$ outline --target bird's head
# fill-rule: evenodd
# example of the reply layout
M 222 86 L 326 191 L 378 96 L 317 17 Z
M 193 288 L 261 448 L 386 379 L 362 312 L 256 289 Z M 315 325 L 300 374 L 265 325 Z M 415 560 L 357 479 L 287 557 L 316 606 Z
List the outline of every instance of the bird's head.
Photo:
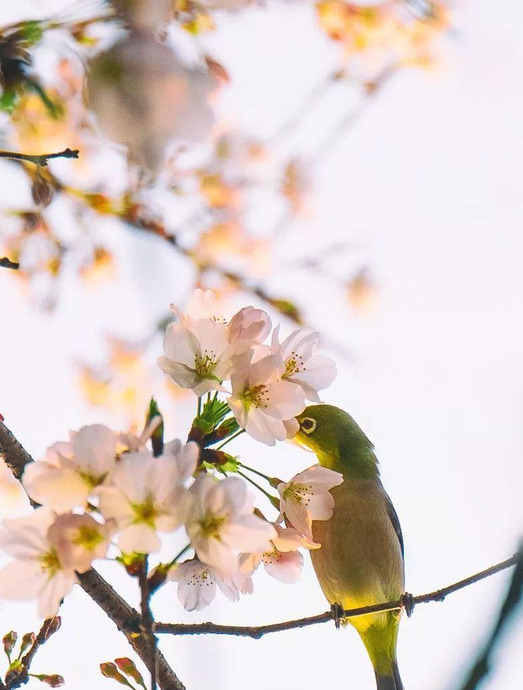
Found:
M 360 468 L 367 474 L 367 470 L 373 474 L 377 474 L 377 463 L 372 444 L 351 416 L 342 409 L 326 404 L 308 406 L 296 419 L 299 424 L 299 428 L 294 438 L 301 445 L 311 449 L 317 456 L 319 461 L 323 466 L 340 471 L 348 471 Z

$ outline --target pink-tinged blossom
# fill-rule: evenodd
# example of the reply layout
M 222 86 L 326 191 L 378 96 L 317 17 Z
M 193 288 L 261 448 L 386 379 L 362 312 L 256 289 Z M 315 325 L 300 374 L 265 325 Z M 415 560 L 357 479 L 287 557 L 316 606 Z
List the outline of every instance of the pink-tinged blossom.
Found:
M 294 383 L 280 380 L 285 371 L 285 365 L 279 355 L 268 355 L 254 362 L 245 358 L 231 376 L 232 394 L 228 401 L 231 409 L 239 425 L 243 428 L 254 438 L 268 445 L 274 445 L 277 440 L 287 439 L 288 432 L 284 422 L 301 413 L 305 407 L 305 398 L 302 388 Z
M 319 343 L 320 337 L 318 333 L 309 328 L 303 328 L 295 330 L 280 345 L 279 340 L 279 326 L 273 331 L 272 344 L 272 352 L 281 356 L 285 366 L 285 371 L 282 376 L 282 380 L 292 382 L 300 386 L 303 390 L 307 399 L 320 403 L 318 391 L 328 387 L 336 377 L 336 366 L 334 361 L 328 356 L 313 353 Z
M 186 522 L 186 529 L 193 547 L 199 559 L 216 570 L 222 578 L 229 578 L 238 571 L 237 553 L 256 551 L 263 548 L 276 533 L 273 525 L 253 514 L 253 497 L 247 490 L 244 482 L 235 476 L 218 481 L 208 474 L 198 476 L 190 491 L 192 498 L 190 510 Z
M 45 460 L 32 463 L 26 466 L 22 481 L 27 492 L 33 500 L 54 510 L 59 513 L 67 512 L 76 507 L 84 507 L 94 488 L 104 483 L 115 466 L 117 437 L 111 430 L 104 426 L 98 424 L 84 427 L 74 434 L 70 443 L 56 443 L 48 449 Z
M 269 315 L 263 310 L 249 306 L 242 309 L 235 314 L 228 325 L 228 334 L 230 342 L 235 342 L 242 341 L 248 344 L 257 344 L 262 343 L 269 334 L 271 329 L 271 321 Z
M 187 611 L 199 611 L 209 605 L 214 599 L 218 587 L 226 597 L 232 601 L 239 600 L 240 589 L 232 579 L 223 580 L 214 568 L 196 559 L 192 559 L 176 566 L 169 571 L 168 579 L 178 583 L 177 593 L 179 601 Z
M 225 325 L 226 321 L 224 315 L 214 293 L 210 290 L 203 290 L 198 288 L 193 290 L 188 300 L 185 312 L 183 312 L 174 304 L 170 304 L 170 309 L 178 318 L 180 323 L 189 329 L 192 324 L 201 319 L 210 319 Z
M 0 570 L 0 598 L 23 601 L 38 599 L 38 615 L 47 618 L 55 615 L 63 597 L 69 593 L 77 580 L 74 569 L 63 565 L 56 545 L 51 542 L 48 536 L 49 529 L 56 518 L 56 514 L 48 508 L 40 508 L 28 517 L 4 520 L 3 527 L 0 531 L 0 547 L 15 559 Z
M 119 531 L 118 544 L 123 552 L 153 553 L 159 550 L 161 543 L 157 532 L 169 532 L 174 530 L 184 521 L 188 503 L 188 493 L 183 484 L 187 477 L 188 465 L 194 471 L 198 453 L 196 444 L 190 443 L 182 449 L 181 444 L 167 450 L 163 456 L 156 458 L 146 452 L 130 453 L 122 458 L 112 476 L 112 485 L 98 488 L 100 510 L 104 517 L 114 519 Z
M 342 474 L 318 465 L 314 465 L 294 477 L 287 483 L 280 483 L 277 488 L 281 498 L 280 503 L 281 514 L 286 516 L 291 525 L 308 537 L 313 538 L 311 529 L 313 520 L 327 520 L 332 516 L 334 505 L 334 499 L 330 493 L 330 489 L 343 482 Z
M 164 338 L 164 356 L 159 357 L 158 362 L 160 368 L 174 380 L 180 387 L 191 389 L 198 396 L 214 390 L 223 390 L 221 382 L 229 377 L 233 364 L 233 358 L 237 351 L 237 346 L 229 343 L 227 325 L 212 319 L 199 319 L 191 323 L 190 328 L 182 323 L 172 323 L 168 325 Z
M 292 528 L 283 528 L 276 524 L 277 535 L 271 541 L 271 548 L 266 550 L 262 553 L 244 554 L 240 557 L 240 571 L 245 574 L 252 574 L 259 564 L 263 563 L 267 573 L 279 581 L 286 583 L 295 583 L 301 575 L 303 564 L 303 555 L 297 551 L 300 547 L 310 550 L 320 548 L 320 544 L 313 542 L 296 529 Z
M 62 567 L 81 573 L 85 572 L 91 568 L 93 560 L 104 558 L 110 543 L 110 538 L 115 526 L 113 520 L 102 525 L 89 515 L 82 515 L 67 513 L 58 516 L 49 529 L 47 535 L 49 543 L 55 548 L 60 560 Z

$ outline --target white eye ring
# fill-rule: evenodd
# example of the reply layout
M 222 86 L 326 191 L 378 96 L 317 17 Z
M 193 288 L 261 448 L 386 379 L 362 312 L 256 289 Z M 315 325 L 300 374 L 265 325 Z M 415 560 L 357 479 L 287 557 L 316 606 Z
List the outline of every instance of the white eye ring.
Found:
M 317 424 L 316 420 L 307 417 L 302 420 L 300 425 L 301 429 L 304 433 L 309 435 L 310 434 L 316 429 Z M 304 426 L 304 423 L 307 423 L 307 427 Z

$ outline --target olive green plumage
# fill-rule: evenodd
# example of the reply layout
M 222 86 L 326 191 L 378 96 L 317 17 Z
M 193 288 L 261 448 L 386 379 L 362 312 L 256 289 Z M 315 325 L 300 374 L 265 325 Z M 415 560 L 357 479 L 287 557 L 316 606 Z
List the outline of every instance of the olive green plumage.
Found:
M 336 503 L 331 520 L 313 522 L 313 538 L 322 545 L 320 549 L 311 552 L 313 565 L 324 594 L 331 604 L 339 604 L 345 609 L 360 607 L 399 599 L 404 591 L 403 544 L 400 525 L 394 508 L 380 481 L 378 463 L 371 443 L 353 419 L 341 409 L 328 405 L 308 406 L 297 419 L 300 425 L 296 440 L 314 451 L 321 465 L 343 474 L 344 482 L 330 490 Z M 396 660 L 396 644 L 400 615 L 398 611 L 354 617 L 349 621 L 361 636 L 374 667 L 378 690 L 403 690 Z

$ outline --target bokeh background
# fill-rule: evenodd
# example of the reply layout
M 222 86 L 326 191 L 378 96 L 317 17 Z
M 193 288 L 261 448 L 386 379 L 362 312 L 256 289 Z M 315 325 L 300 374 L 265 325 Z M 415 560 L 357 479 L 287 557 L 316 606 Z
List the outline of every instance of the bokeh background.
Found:
M 329 37 L 312 2 L 269 2 L 232 11 L 209 10 L 213 31 L 196 12 L 201 27 L 191 33 L 176 20 L 168 30 L 168 44 L 191 63 L 212 55 L 214 126 L 202 143 L 179 145 L 175 136 L 155 178 L 126 163 L 125 149 L 114 145 L 92 113 L 76 111 L 68 119 L 51 121 L 38 104 L 24 103 L 3 118 L 3 148 L 37 154 L 70 146 L 81 149 L 80 161 L 58 160 L 50 168 L 59 180 L 98 197 L 56 193 L 44 210 L 31 199 L 34 167 L 1 162 L 2 255 L 18 251 L 22 272 L 0 271 L 0 413 L 24 446 L 37 457 L 70 430 L 97 421 L 119 428 L 140 423 L 149 395 L 158 397 L 170 437 L 186 435 L 195 401 L 169 388 L 154 363 L 161 350 L 161 329 L 170 301 L 182 306 L 194 284 L 214 286 L 230 310 L 248 303 L 267 308 L 288 334 L 295 308 L 323 335 L 324 350 L 337 359 L 339 376 L 323 398 L 350 411 L 376 445 L 384 481 L 403 524 L 408 592 L 429 592 L 508 557 L 516 550 L 522 526 L 523 391 L 522 220 L 523 97 L 521 91 L 523 6 L 515 0 L 492 2 L 460 0 L 430 36 L 430 55 L 405 56 L 403 41 L 385 31 L 357 50 Z M 188 689 L 311 688 L 329 684 L 363 690 L 374 686 L 370 664 L 355 632 L 322 625 L 252 640 L 220 637 L 161 638 L 161 647 Z M 457 689 L 496 615 L 511 573 L 505 572 L 449 597 L 444 604 L 421 605 L 400 630 L 399 657 L 405 688 Z M 130 653 L 126 642 L 79 588 L 62 606 L 63 630 L 38 654 L 35 670 L 62 673 L 69 688 L 106 687 L 97 664 Z M 154 597 L 157 620 L 259 624 L 316 614 L 327 608 L 308 560 L 300 583 L 289 587 L 258 573 L 254 595 L 234 604 L 219 598 L 201 614 L 186 614 L 168 586 Z M 84 67 L 122 34 L 104 19 L 73 38 L 64 28 L 50 33 L 32 50 L 33 70 L 49 93 L 67 77 L 71 95 L 66 113 L 75 109 Z M 268 449 L 242 436 L 233 447 L 249 464 L 288 478 L 314 460 L 289 443 Z M 0 6 L 0 25 L 55 16 L 97 16 L 98 4 L 25 0 Z M 513 625 L 504 639 L 485 689 L 512 690 L 521 686 L 523 628 Z M 99 213 L 101 204 L 130 192 L 138 205 L 177 236 L 192 257 L 185 256 L 155 231 L 138 230 L 118 212 Z M 1 631 L 38 629 L 33 605 L 1 604 Z M 134 603 L 138 597 L 136 584 L 108 563 L 100 571 Z M 217 169 L 215 141 L 232 131 L 241 152 Z M 243 285 L 201 265 L 214 260 L 245 278 Z M 288 300 L 270 305 L 248 289 L 261 284 L 269 296 Z M 11 488 L 4 478 L 2 508 L 7 514 Z M 51 230 L 33 229 L 43 218 Z

